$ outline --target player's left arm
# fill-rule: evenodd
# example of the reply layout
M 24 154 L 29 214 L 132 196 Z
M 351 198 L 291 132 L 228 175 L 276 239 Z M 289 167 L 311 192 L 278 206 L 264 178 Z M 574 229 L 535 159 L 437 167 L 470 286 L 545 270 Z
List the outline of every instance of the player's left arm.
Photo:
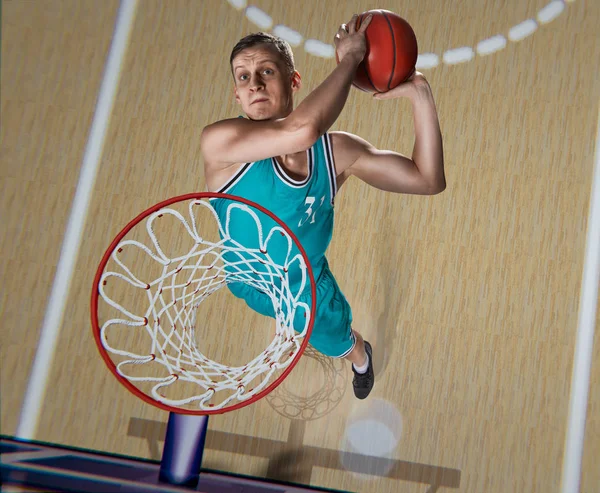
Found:
M 437 194 L 446 189 L 442 137 L 438 117 L 431 88 L 422 74 L 416 72 L 408 81 L 385 93 L 374 94 L 374 98 L 383 100 L 406 96 L 412 103 L 415 132 L 415 141 L 411 158 L 391 150 L 379 150 L 362 138 L 345 132 L 331 132 L 339 185 L 350 176 L 355 176 L 370 185 L 382 190 L 391 192 L 427 195 Z

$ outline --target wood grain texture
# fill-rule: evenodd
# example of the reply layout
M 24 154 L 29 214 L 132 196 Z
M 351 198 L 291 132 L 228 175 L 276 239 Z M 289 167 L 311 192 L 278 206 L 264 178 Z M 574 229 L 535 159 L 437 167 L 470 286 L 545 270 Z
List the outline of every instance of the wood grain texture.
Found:
M 0 301 L 2 344 L 0 349 L 2 398 L 1 427 L 4 433 L 15 433 L 20 410 L 33 360 L 73 198 L 114 24 L 118 4 L 117 0 L 101 3 L 70 1 L 36 1 L 2 1 L 2 44 L 0 154 L 2 185 L 1 201 L 3 221 L 1 233 L 2 256 L 0 275 L 5 284 Z

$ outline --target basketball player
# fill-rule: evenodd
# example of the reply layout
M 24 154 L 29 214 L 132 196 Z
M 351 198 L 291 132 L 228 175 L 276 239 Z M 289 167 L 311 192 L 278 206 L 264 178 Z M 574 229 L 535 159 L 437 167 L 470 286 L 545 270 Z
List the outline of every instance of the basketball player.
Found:
M 327 132 L 344 108 L 355 72 L 366 51 L 365 31 L 371 21 L 370 17 L 356 30 L 356 14 L 347 25 L 342 24 L 334 38 L 339 63 L 326 79 L 294 109 L 294 95 L 301 87 L 301 76 L 295 69 L 291 47 L 284 40 L 265 33 L 255 33 L 241 39 L 233 49 L 230 59 L 236 101 L 247 116 L 223 120 L 207 126 L 202 132 L 201 144 L 208 190 L 242 196 L 265 207 L 285 222 L 298 238 L 307 252 L 317 286 L 317 312 L 310 342 L 317 350 L 330 357 L 345 358 L 352 362 L 354 394 L 360 399 L 366 398 L 374 385 L 372 347 L 352 326 L 352 311 L 328 266 L 325 252 L 332 236 L 335 194 L 351 175 L 379 189 L 390 192 L 430 195 L 442 192 L 445 188 L 442 140 L 435 104 L 429 84 L 418 71 L 406 82 L 388 92 L 373 95 L 376 99 L 409 98 L 414 111 L 415 141 L 411 159 L 391 150 L 380 150 L 356 135 L 345 132 Z M 274 316 L 272 304 L 266 295 L 247 285 L 236 283 L 230 289 L 253 309 L 268 316 Z

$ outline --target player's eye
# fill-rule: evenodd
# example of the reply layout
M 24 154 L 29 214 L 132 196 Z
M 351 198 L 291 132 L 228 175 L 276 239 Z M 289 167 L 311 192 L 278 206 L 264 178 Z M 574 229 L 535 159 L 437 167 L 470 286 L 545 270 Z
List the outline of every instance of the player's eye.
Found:
M 269 75 L 273 74 L 275 72 L 271 69 L 265 69 L 264 72 L 265 73 Z

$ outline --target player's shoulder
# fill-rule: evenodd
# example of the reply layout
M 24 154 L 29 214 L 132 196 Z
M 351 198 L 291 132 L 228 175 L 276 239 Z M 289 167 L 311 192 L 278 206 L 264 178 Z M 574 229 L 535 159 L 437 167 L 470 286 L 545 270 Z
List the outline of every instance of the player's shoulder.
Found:
M 239 119 L 243 119 L 243 116 L 239 116 L 236 118 L 227 118 L 219 120 L 209 123 L 203 127 L 202 134 L 201 134 L 204 139 L 214 138 L 215 134 L 219 134 L 232 128 L 239 124 Z
M 341 146 L 355 147 L 359 147 L 370 146 L 369 142 L 359 136 L 349 132 L 336 130 L 328 132 L 328 134 L 332 140 L 332 144 L 335 143 L 339 144 Z
M 228 162 L 223 162 L 215 158 L 213 150 L 218 143 L 227 133 L 232 131 L 231 126 L 234 125 L 237 118 L 231 118 L 213 122 L 205 126 L 202 131 L 200 138 L 201 153 L 203 158 L 203 163 L 204 175 L 208 191 L 218 191 L 234 176 L 245 163 L 239 162 L 234 163 Z
M 204 160 L 205 165 L 210 167 L 215 165 L 221 168 L 223 164 L 229 167 L 232 163 L 220 163 L 215 158 L 215 149 L 222 147 L 221 143 L 227 139 L 237 134 L 241 131 L 239 124 L 244 117 L 239 115 L 237 118 L 228 118 L 212 122 L 205 125 L 202 130 L 200 136 L 200 147 Z
M 359 157 L 366 153 L 372 146 L 370 143 L 361 137 L 346 131 L 332 131 L 327 133 L 330 137 L 333 155 L 336 171 L 338 175 L 344 172 L 349 168 L 357 161 Z

